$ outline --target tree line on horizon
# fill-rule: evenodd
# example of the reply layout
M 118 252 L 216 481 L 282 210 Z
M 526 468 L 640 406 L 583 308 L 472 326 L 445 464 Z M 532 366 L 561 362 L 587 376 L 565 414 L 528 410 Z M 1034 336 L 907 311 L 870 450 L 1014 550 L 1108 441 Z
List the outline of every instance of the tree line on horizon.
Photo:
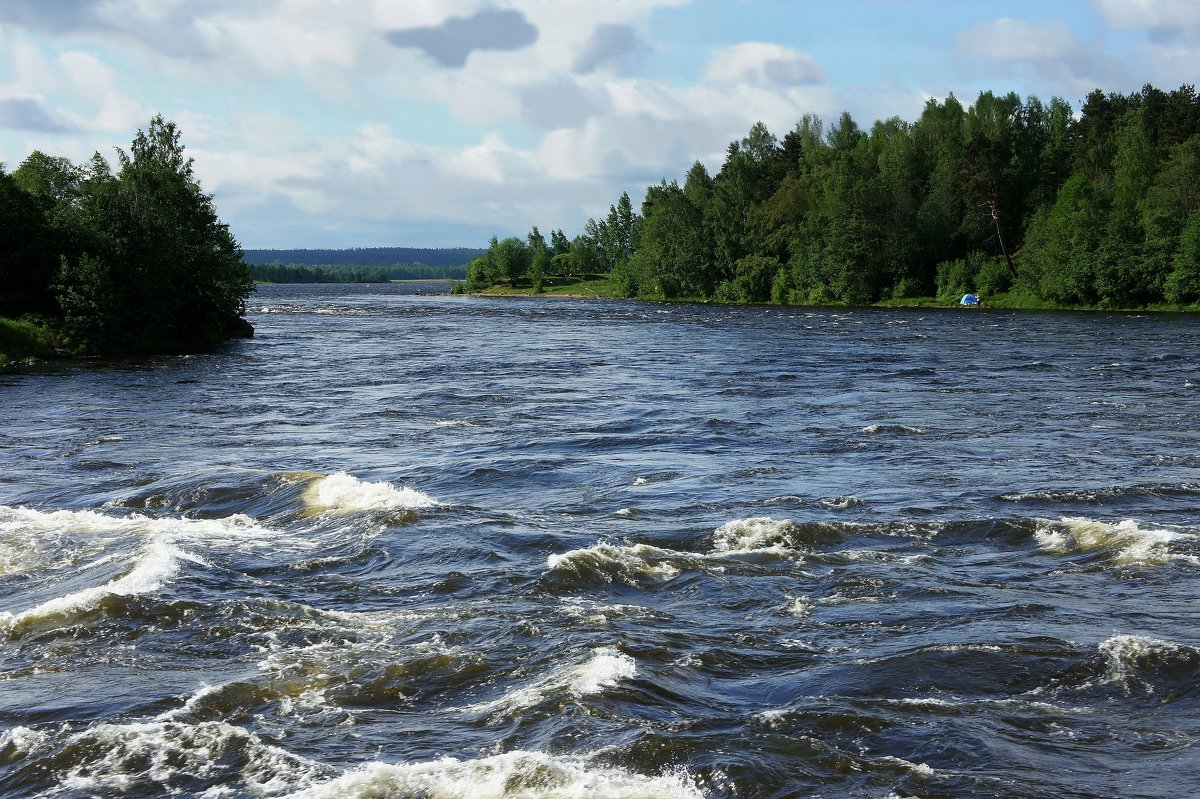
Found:
M 244 302 L 254 286 L 236 240 L 217 216 L 211 197 L 200 189 L 175 124 L 156 115 L 145 131 L 139 130 L 128 152 L 117 148 L 117 171 L 97 152 L 86 165 L 35 151 L 9 174 L 0 164 L 0 316 L 29 319 L 52 332 L 63 348 L 78 352 L 107 353 L 185 352 L 205 349 L 232 335 L 244 334 Z
M 434 265 L 422 263 L 401 263 L 383 267 L 335 264 L 272 263 L 250 263 L 251 278 L 257 281 L 275 283 L 381 283 L 397 280 L 463 280 L 466 276 L 467 262 L 457 265 Z M 477 254 L 485 250 L 471 250 Z
M 338 249 L 244 249 L 244 260 L 251 265 L 300 265 L 318 267 L 347 266 L 358 267 L 399 267 L 419 265 L 454 267 L 465 267 L 471 260 L 485 252 L 480 248 L 456 247 L 440 248 L 387 247 L 355 247 Z
M 684 178 L 650 186 L 637 214 L 625 192 L 602 219 L 589 219 L 583 232 L 571 240 L 559 229 L 547 241 L 535 226 L 526 238 L 495 239 L 468 270 L 467 288 L 526 281 L 537 290 L 555 275 L 608 274 L 625 296 L 798 304 L 864 304 L 890 298 L 1012 293 L 1051 304 L 1109 307 L 1200 302 L 1200 99 L 1190 84 L 1168 93 L 1147 84 L 1139 93 L 1090 93 L 1077 116 L 1067 102 L 982 92 L 970 107 L 953 97 L 929 100 L 915 123 L 892 117 L 863 131 L 847 112 L 827 129 L 819 118 L 807 114 L 780 140 L 760 122 L 727 149 L 725 160 L 714 176 L 697 160 Z

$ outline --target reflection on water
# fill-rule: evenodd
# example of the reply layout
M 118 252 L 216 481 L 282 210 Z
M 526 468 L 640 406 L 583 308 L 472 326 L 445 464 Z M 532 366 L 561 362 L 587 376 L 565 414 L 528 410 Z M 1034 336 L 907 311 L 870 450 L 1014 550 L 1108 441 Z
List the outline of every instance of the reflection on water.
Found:
M 555 299 L 498 300 L 413 294 L 411 286 L 282 286 L 261 288 L 251 301 L 258 337 L 205 356 L 64 364 L 0 375 L 6 420 L 0 440 L 0 796 L 410 797 L 1179 796 L 1199 793 L 1200 645 L 1193 618 L 1200 566 L 1197 318 L 1182 316 L 737 308 Z

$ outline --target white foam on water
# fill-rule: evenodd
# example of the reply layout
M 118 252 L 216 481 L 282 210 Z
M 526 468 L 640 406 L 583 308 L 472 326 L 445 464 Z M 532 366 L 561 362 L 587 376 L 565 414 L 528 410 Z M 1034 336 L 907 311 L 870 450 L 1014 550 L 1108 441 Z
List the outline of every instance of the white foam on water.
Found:
M 564 597 L 560 606 L 561 610 L 570 618 L 581 620 L 593 624 L 607 624 L 611 617 L 644 617 L 651 614 L 648 609 L 640 605 L 624 604 L 608 604 L 576 597 Z
M 791 599 L 785 607 L 784 612 L 794 617 L 801 618 L 809 616 L 814 605 L 813 601 L 805 597 L 796 597 Z
M 614 648 L 603 647 L 592 650 L 587 661 L 557 670 L 531 684 L 507 692 L 500 698 L 468 707 L 470 711 L 508 715 L 536 706 L 552 695 L 566 693 L 577 699 L 601 693 L 636 675 L 636 662 L 632 657 Z
M 1059 554 L 1069 554 L 1079 552 L 1106 551 L 1111 553 L 1114 565 L 1155 566 L 1178 560 L 1200 565 L 1200 559 L 1194 556 L 1170 552 L 1172 542 L 1192 539 L 1196 536 L 1158 529 L 1143 529 L 1132 519 L 1111 523 L 1080 517 L 1064 517 L 1056 522 L 1040 520 L 1035 535 L 1035 540 L 1044 551 Z
M 184 703 L 181 707 L 166 711 L 155 717 L 154 721 L 171 721 L 176 720 L 195 711 L 198 705 L 208 697 L 219 693 L 225 688 L 225 684 L 218 684 L 214 685 L 202 684 Z
M 919 427 L 901 424 L 883 424 L 875 423 L 859 429 L 859 433 L 870 435 L 874 435 L 883 432 L 910 434 L 921 434 L 926 431 Z
M 106 547 L 130 528 L 130 521 L 89 511 L 69 511 L 43 512 L 21 507 L 0 506 L 0 576 L 32 573 L 75 563 L 79 558 L 99 556 Z
M 824 498 L 819 500 L 819 504 L 828 508 L 841 510 L 864 504 L 864 500 L 854 495 L 843 495 L 843 496 Z
M 425 799 L 703 799 L 703 794 L 688 775 L 684 772 L 651 777 L 612 767 L 592 766 L 586 757 L 554 756 L 538 752 L 515 751 L 473 760 L 444 759 L 422 763 L 391 764 L 376 762 L 360 767 L 332 780 L 291 794 L 287 799 L 383 799 L 387 797 L 421 797 Z
M 1098 651 L 1106 660 L 1106 673 L 1099 683 L 1124 683 L 1135 673 L 1139 661 L 1148 656 L 1169 656 L 1179 652 L 1180 646 L 1171 642 L 1137 635 L 1115 635 L 1098 644 Z
M 610 583 L 616 578 L 630 581 L 643 580 L 667 581 L 679 575 L 682 569 L 672 562 L 688 558 L 686 554 L 644 544 L 628 545 L 618 545 L 602 542 L 591 547 L 550 555 L 546 563 L 551 571 L 570 572 L 590 577 L 599 577 Z
M 788 550 L 789 536 L 796 526 L 789 520 L 779 520 L 767 517 L 753 517 L 731 521 L 720 527 L 713 533 L 713 546 L 715 551 L 721 553 L 740 553 L 763 552 L 782 553 Z
M 253 795 L 275 796 L 329 775 L 329 770 L 321 765 L 262 742 L 253 732 L 222 722 L 208 722 L 192 725 L 168 721 L 125 724 L 102 723 L 72 735 L 65 745 L 81 752 L 78 760 L 62 776 L 62 786 L 69 790 L 107 795 L 145 788 L 148 782 L 168 789 L 175 781 L 212 780 L 228 784 L 232 778 L 243 784 Z M 176 786 L 170 793 L 179 793 Z
M 183 561 L 208 566 L 206 559 L 187 550 L 181 544 L 203 547 L 243 549 L 252 546 L 268 545 L 274 550 L 290 544 L 309 546 L 305 541 L 291 539 L 259 526 L 244 514 L 217 519 L 155 518 L 137 515 L 112 515 L 89 511 L 59 511 L 49 512 L 0 506 L 0 541 L 17 543 L 30 542 L 33 561 L 25 565 L 34 571 L 73 565 L 78 575 L 129 557 L 128 570 L 103 585 L 96 585 L 59 596 L 20 612 L 0 611 L 0 630 L 9 630 L 30 622 L 67 616 L 93 608 L 108 596 L 130 596 L 158 592 L 177 575 Z M 85 555 L 96 559 L 81 565 L 77 562 Z M 132 558 L 127 552 L 131 545 L 137 547 Z
M 310 510 L 340 514 L 347 514 L 377 511 L 401 511 L 425 509 L 439 505 L 438 501 L 419 491 L 408 487 L 397 488 L 386 482 L 365 482 L 345 472 L 337 472 L 314 481 L 304 493 L 304 502 Z
M 49 737 L 46 732 L 23 726 L 16 726 L 4 732 L 0 737 L 0 755 L 7 760 L 11 760 L 13 756 L 24 757 L 45 742 Z
M 153 539 L 134 562 L 132 570 L 120 577 L 114 579 L 103 585 L 90 587 L 51 599 L 36 606 L 14 614 L 8 611 L 0 612 L 0 629 L 14 630 L 31 622 L 69 616 L 93 607 L 101 600 L 110 596 L 128 596 L 157 592 L 177 573 L 180 559 L 198 560 L 183 553 L 163 539 Z
M 880 758 L 880 762 L 896 765 L 913 772 L 922 776 L 933 776 L 935 772 L 933 768 L 924 763 L 915 763 L 899 757 L 891 756 L 885 756 Z
M 598 693 L 636 675 L 636 663 L 631 656 L 612 648 L 599 648 L 594 650 L 590 659 L 572 671 L 569 689 L 577 696 L 584 696 Z

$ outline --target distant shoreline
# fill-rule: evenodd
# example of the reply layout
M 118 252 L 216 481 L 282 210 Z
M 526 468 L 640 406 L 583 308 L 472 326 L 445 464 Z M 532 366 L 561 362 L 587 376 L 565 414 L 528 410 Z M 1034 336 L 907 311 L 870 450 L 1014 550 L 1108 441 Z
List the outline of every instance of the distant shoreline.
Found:
M 610 280 L 594 280 L 546 288 L 540 293 L 528 287 L 495 286 L 476 292 L 467 292 L 470 296 L 502 298 L 507 297 L 559 297 L 577 299 L 610 299 L 739 307 L 772 308 L 908 308 L 930 310 L 993 311 L 1047 311 L 1101 313 L 1200 313 L 1200 304 L 1186 306 L 1156 305 L 1137 307 L 1070 306 L 1053 304 L 1020 295 L 1000 294 L 987 298 L 978 306 L 961 306 L 957 299 L 942 299 L 935 297 L 917 297 L 883 300 L 867 305 L 854 305 L 834 303 L 818 304 L 733 303 L 698 297 L 661 298 L 645 297 L 625 297 L 616 292 Z

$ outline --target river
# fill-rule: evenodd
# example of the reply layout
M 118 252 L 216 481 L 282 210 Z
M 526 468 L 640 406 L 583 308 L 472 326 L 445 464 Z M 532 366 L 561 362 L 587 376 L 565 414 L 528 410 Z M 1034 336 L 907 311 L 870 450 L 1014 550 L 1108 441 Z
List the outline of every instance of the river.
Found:
M 751 308 L 572 299 L 436 296 L 405 286 L 262 286 L 249 300 L 257 336 L 206 355 L 54 364 L 0 375 L 0 797 L 521 797 L 525 799 L 580 797 L 1151 797 L 1200 795 L 1200 436 L 1200 320 L 1197 316 L 918 310 Z

